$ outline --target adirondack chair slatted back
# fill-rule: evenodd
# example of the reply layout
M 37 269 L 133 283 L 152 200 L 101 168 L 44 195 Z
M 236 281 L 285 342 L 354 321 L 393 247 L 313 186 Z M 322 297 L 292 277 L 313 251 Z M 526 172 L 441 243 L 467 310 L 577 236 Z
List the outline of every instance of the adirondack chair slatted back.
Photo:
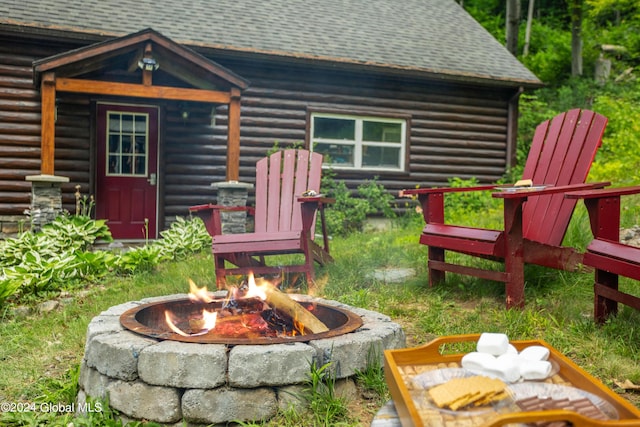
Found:
M 574 109 L 541 123 L 536 129 L 523 174 L 523 179 L 531 179 L 535 185 L 550 185 L 557 186 L 584 183 L 601 142 L 608 118 L 587 110 Z M 563 193 L 552 195 L 529 197 L 523 208 L 523 236 L 528 239 L 556 246 L 561 244 L 568 227 L 571 216 L 576 204 L 576 200 L 566 199 Z
M 256 167 L 255 232 L 269 232 L 297 231 L 302 230 L 302 222 L 301 211 L 297 200 L 306 190 L 313 190 L 319 193 L 321 180 L 322 166 L 322 155 L 318 153 L 311 153 L 306 150 L 291 150 L 279 151 L 258 161 Z M 315 230 L 312 226 L 311 235 L 313 236 Z

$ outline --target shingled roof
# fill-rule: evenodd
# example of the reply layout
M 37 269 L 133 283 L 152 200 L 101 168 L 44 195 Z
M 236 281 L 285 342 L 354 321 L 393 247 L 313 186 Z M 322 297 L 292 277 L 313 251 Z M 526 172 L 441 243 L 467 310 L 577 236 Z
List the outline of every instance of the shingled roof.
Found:
M 264 54 L 284 58 L 294 58 L 336 65 L 374 68 L 387 73 L 432 76 L 440 79 L 530 87 L 540 86 L 540 80 L 525 67 L 453 0 L 193 0 L 186 2 L 170 0 L 0 0 L 0 29 L 79 38 L 93 41 L 111 37 L 118 37 L 150 27 L 175 41 L 197 49 L 222 50 L 244 54 Z

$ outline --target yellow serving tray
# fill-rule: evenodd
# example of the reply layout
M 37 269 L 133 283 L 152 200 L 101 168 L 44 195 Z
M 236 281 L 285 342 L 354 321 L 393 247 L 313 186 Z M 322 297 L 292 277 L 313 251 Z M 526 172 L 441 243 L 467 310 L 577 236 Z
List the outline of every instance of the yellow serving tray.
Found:
M 407 380 L 409 376 L 432 369 L 451 367 L 458 367 L 464 353 L 448 354 L 442 352 L 444 347 L 466 342 L 476 342 L 481 334 L 469 334 L 467 335 L 447 336 L 438 338 L 420 347 L 390 350 L 385 350 L 385 377 L 399 417 L 403 427 L 424 427 L 428 426 L 451 427 L 465 427 L 478 425 L 463 418 L 458 421 L 451 419 L 444 421 L 440 419 L 431 419 L 429 414 L 421 413 L 415 405 L 410 393 L 411 386 Z M 587 427 L 640 427 L 640 409 L 617 394 L 601 382 L 542 340 L 527 340 L 525 341 L 511 341 L 512 345 L 519 350 L 532 345 L 540 345 L 549 349 L 550 353 L 549 359 L 557 364 L 559 368 L 558 373 L 554 375 L 553 382 L 572 386 L 588 392 L 604 400 L 614 407 L 618 413 L 619 420 L 600 421 L 588 418 L 574 412 L 563 410 L 555 410 L 531 412 L 514 412 L 500 415 L 496 414 L 490 419 L 481 421 L 484 427 L 539 421 L 564 420 L 572 422 L 574 426 Z

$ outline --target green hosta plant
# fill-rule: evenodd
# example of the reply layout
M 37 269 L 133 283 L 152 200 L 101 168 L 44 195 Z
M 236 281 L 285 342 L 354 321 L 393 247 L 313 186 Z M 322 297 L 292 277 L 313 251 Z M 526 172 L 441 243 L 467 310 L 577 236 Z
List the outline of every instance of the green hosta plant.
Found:
M 121 254 L 115 264 L 118 272 L 130 274 L 145 271 L 150 271 L 161 262 L 171 260 L 183 258 L 190 254 L 200 252 L 211 246 L 211 239 L 202 220 L 198 218 L 185 219 L 178 216 L 170 228 L 160 233 L 162 238 L 142 247 L 131 249 Z
M 138 273 L 146 271 L 152 271 L 163 259 L 166 260 L 167 258 L 162 256 L 161 250 L 158 246 L 152 245 L 147 245 L 139 248 L 133 248 L 122 253 L 115 262 L 116 270 L 121 273 L 130 274 Z
M 189 221 L 178 217 L 169 230 L 161 232 L 162 238 L 142 247 L 132 248 L 121 253 L 115 253 L 108 251 L 91 251 L 94 242 L 99 239 L 111 242 L 112 238 L 104 220 L 94 220 L 85 216 L 70 216 L 66 215 L 58 218 L 37 233 L 24 233 L 17 237 L 0 242 L 0 304 L 12 296 L 23 298 L 39 297 L 47 293 L 73 288 L 96 282 L 113 272 L 124 274 L 132 274 L 152 270 L 161 262 L 184 257 L 192 253 L 199 252 L 211 246 L 211 239 L 203 222 L 198 218 Z
M 1 245 L 0 264 L 4 271 L 0 278 L 0 302 L 16 293 L 20 295 L 38 295 L 45 292 L 74 287 L 81 283 L 93 281 L 105 275 L 113 261 L 107 254 L 95 254 L 86 252 L 97 239 L 112 240 L 111 235 L 103 220 L 94 220 L 87 217 L 62 215 L 36 233 L 26 232 L 15 238 L 6 239 Z
M 160 254 L 168 259 L 180 259 L 189 254 L 205 250 L 211 246 L 211 238 L 207 231 L 204 223 L 201 219 L 196 217 L 188 219 L 180 217 L 176 217 L 176 221 L 172 224 L 170 228 L 160 233 L 162 238 L 154 242 L 152 245 L 160 249 Z
M 63 215 L 58 217 L 52 222 L 46 225 L 42 229 L 41 234 L 49 238 L 64 247 L 71 246 L 78 249 L 85 250 L 89 249 L 96 240 L 112 241 L 111 232 L 106 224 L 106 220 L 96 220 L 83 216 L 75 216 Z

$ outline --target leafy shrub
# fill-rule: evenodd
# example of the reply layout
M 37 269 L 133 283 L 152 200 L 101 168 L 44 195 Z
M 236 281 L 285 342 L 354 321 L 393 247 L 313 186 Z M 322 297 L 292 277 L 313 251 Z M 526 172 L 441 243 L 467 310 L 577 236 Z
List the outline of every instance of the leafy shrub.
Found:
M 38 295 L 44 292 L 53 291 L 73 287 L 85 281 L 92 281 L 105 275 L 113 258 L 106 254 L 89 255 L 84 252 L 98 239 L 111 240 L 111 235 L 104 221 L 91 219 L 87 217 L 62 215 L 36 233 L 26 232 L 15 238 L 6 239 L 0 243 L 0 267 L 3 267 L 3 273 L 0 277 L 0 303 L 13 294 L 24 295 Z
M 61 247 L 70 247 L 80 250 L 87 250 L 98 240 L 103 240 L 109 242 L 113 240 L 110 230 L 106 224 L 106 220 L 95 220 L 85 216 L 77 216 L 63 215 L 58 217 L 50 223 L 42 227 L 41 233 L 44 237 L 49 238 Z
M 541 24 L 534 20 L 531 33 L 532 34 L 530 54 L 526 57 L 520 58 L 525 65 L 541 80 L 546 83 L 553 83 L 568 78 L 571 73 L 571 33 L 568 31 Z M 548 40 L 554 40 L 554 43 L 549 43 Z
M 204 222 L 199 218 L 195 217 L 189 220 L 178 217 L 169 229 L 159 232 L 162 238 L 142 247 L 132 248 L 122 253 L 115 264 L 118 272 L 128 274 L 150 271 L 163 261 L 181 259 L 190 254 L 203 251 L 211 246 L 211 238 L 206 229 Z
M 628 92 L 620 94 L 614 93 L 607 93 L 596 98 L 594 108 L 609 119 L 607 130 L 603 143 L 590 172 L 590 178 L 596 181 L 611 181 L 617 185 L 636 184 L 640 181 L 640 151 L 636 148 L 640 137 L 640 98 L 640 81 L 628 87 Z
M 486 212 L 492 203 L 491 193 L 488 191 L 470 191 L 468 192 L 455 192 L 446 194 L 444 199 L 445 207 L 445 211 L 447 218 L 454 222 L 458 219 L 477 216 L 479 213 Z M 449 180 L 450 187 L 455 188 L 461 188 L 477 186 L 478 182 L 476 178 L 466 180 L 456 177 Z
M 151 271 L 162 261 L 161 250 L 159 247 L 152 245 L 147 245 L 137 248 L 132 248 L 121 253 L 115 263 L 116 272 L 123 274 L 132 274 Z
M 331 171 L 326 171 L 322 178 L 322 191 L 329 197 L 335 198 L 335 202 L 327 207 L 325 211 L 328 232 L 337 235 L 344 235 L 361 230 L 368 215 L 381 214 L 389 218 L 394 217 L 395 214 L 391 207 L 394 199 L 392 195 L 386 191 L 382 185 L 378 183 L 376 178 L 358 186 L 357 191 L 357 196 L 354 196 L 343 180 L 339 181 L 334 180 L 335 174 Z
M 204 223 L 200 218 L 194 217 L 188 220 L 177 216 L 176 219 L 169 229 L 159 232 L 162 238 L 154 242 L 153 246 L 159 248 L 160 254 L 163 259 L 181 259 L 190 254 L 200 252 L 211 247 L 212 242 Z
M 131 249 L 118 254 L 107 251 L 91 251 L 93 245 L 97 239 L 113 240 L 104 220 L 94 220 L 85 216 L 71 216 L 65 215 L 59 217 L 36 233 L 26 232 L 15 238 L 0 241 L 0 266 L 2 270 L 0 277 L 0 305 L 8 298 L 26 298 L 39 297 L 46 293 L 82 286 L 95 282 L 114 272 L 128 274 L 151 270 L 161 262 L 183 257 L 190 253 L 199 252 L 210 246 L 211 240 L 202 221 L 198 217 L 191 221 L 179 217 L 169 229 L 161 232 L 162 238 L 142 247 Z

